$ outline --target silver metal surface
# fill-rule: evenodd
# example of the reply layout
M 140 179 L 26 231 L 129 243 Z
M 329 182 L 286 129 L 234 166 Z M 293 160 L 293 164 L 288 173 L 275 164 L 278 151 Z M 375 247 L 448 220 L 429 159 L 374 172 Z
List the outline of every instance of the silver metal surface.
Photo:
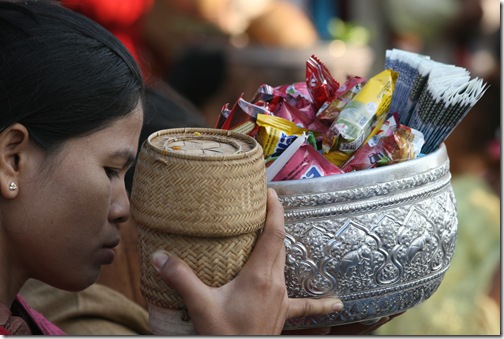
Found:
M 299 298 L 315 298 L 331 296 L 337 296 L 344 302 L 344 308 L 341 312 L 323 316 L 312 316 L 287 320 L 285 329 L 332 326 L 356 322 L 365 322 L 404 311 L 428 299 L 436 290 L 441 282 L 453 256 L 457 234 L 457 215 L 455 197 L 450 183 L 449 160 L 444 144 L 438 150 L 424 157 L 384 167 L 320 178 L 268 183 L 277 192 L 285 210 L 286 236 L 286 259 L 285 276 L 289 296 Z

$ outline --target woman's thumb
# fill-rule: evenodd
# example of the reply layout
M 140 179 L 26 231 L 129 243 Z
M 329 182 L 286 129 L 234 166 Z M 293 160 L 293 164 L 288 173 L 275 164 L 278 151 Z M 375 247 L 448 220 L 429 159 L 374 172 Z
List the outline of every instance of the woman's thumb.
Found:
M 195 297 L 197 300 L 203 296 L 205 290 L 209 287 L 203 283 L 183 260 L 174 255 L 162 250 L 158 250 L 152 254 L 152 262 L 155 268 L 159 273 L 162 279 L 166 284 L 177 292 L 184 300 L 185 304 L 190 304 Z

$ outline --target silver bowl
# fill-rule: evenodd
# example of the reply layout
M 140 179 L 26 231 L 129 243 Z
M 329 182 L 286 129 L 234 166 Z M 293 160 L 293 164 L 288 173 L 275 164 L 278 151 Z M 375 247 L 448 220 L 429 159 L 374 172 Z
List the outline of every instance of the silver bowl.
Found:
M 340 312 L 322 316 L 312 316 L 290 319 L 285 325 L 285 329 L 295 329 L 331 326 L 357 322 L 372 322 L 382 317 L 402 312 L 428 299 L 438 288 L 449 266 L 454 253 L 458 224 L 455 198 L 450 181 L 449 161 L 446 149 L 443 144 L 437 151 L 423 157 L 384 167 L 319 178 L 276 182 L 272 182 L 267 185 L 275 189 L 285 209 L 286 244 L 286 258 L 285 277 L 289 296 L 296 298 L 317 298 L 337 295 L 344 302 L 344 309 Z

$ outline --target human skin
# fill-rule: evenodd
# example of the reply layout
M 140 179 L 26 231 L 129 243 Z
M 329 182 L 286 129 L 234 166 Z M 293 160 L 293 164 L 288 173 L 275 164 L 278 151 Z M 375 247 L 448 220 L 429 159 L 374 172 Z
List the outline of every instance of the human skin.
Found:
M 10 306 L 18 291 L 27 279 L 34 278 L 59 288 L 71 291 L 78 291 L 92 284 L 98 277 L 102 265 L 111 263 L 114 257 L 113 247 L 117 246 L 120 240 L 118 225 L 129 218 L 129 200 L 124 184 L 124 176 L 136 154 L 143 118 L 143 111 L 140 105 L 128 115 L 112 122 L 109 126 L 87 135 L 70 139 L 55 152 L 48 153 L 31 141 L 27 130 L 22 124 L 15 124 L 0 133 L 0 188 L 1 192 L 0 215 L 0 302 Z M 15 182 L 19 188 L 14 191 L 7 189 L 10 182 Z
M 107 127 L 87 135 L 70 139 L 58 151 L 47 153 L 30 140 L 28 131 L 22 124 L 15 124 L 0 133 L 0 294 L 0 303 L 10 306 L 25 281 L 31 277 L 58 288 L 70 291 L 79 291 L 94 283 L 99 275 L 101 266 L 112 263 L 114 256 L 113 248 L 119 244 L 119 225 L 129 218 L 129 202 L 124 183 L 124 176 L 136 155 L 144 111 L 138 106 L 132 113 L 113 122 Z M 265 226 L 245 267 L 236 278 L 221 288 L 211 288 L 202 283 L 183 261 L 175 258 L 167 259 L 159 270 L 163 279 L 177 290 L 186 301 L 197 332 L 204 334 L 280 334 L 286 318 L 312 314 L 323 314 L 341 310 L 342 304 L 338 299 L 288 299 L 283 270 L 285 262 L 283 207 L 271 188 L 268 193 L 268 208 Z M 18 189 L 13 191 L 7 188 L 11 182 L 17 183 Z M 159 265 L 159 254 L 153 262 Z
M 325 314 L 340 311 L 343 306 L 340 300 L 335 298 L 312 299 L 306 298 L 300 299 L 288 298 L 284 275 L 285 259 L 285 252 L 284 241 L 285 237 L 284 218 L 284 210 L 274 190 L 269 187 L 268 194 L 266 222 L 262 232 L 259 236 L 253 252 L 236 278 L 219 288 L 210 287 L 201 282 L 187 264 L 180 259 L 165 252 L 156 252 L 153 257 L 154 264 L 166 283 L 176 290 L 183 298 L 197 334 L 241 335 L 252 334 L 281 334 L 286 318 L 318 314 Z

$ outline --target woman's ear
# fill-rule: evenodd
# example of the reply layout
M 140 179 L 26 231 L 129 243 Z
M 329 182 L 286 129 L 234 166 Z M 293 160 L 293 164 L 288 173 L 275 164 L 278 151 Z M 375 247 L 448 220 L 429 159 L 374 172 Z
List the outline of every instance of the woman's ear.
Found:
M 0 192 L 3 198 L 12 199 L 16 197 L 20 188 L 19 180 L 20 178 L 20 168 L 25 165 L 29 143 L 29 131 L 21 124 L 17 123 L 10 126 L 1 132 L 0 133 Z

